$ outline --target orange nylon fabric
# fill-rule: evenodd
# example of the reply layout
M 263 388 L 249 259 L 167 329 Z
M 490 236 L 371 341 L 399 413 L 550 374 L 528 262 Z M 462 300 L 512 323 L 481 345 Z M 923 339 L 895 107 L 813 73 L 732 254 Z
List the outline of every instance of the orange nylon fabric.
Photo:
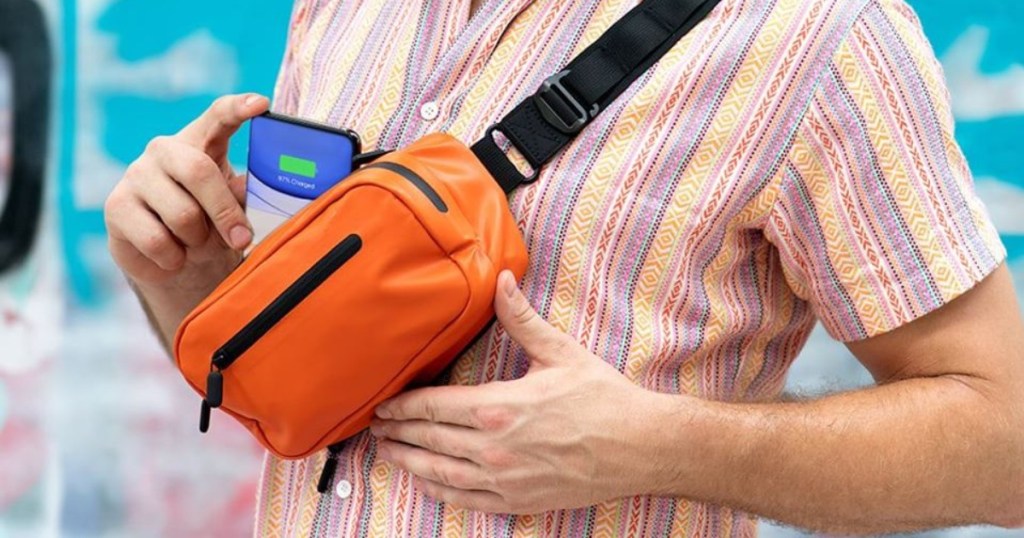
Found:
M 223 410 L 239 421 L 271 452 L 283 458 L 301 458 L 366 429 L 376 406 L 411 383 L 425 383 L 438 374 L 493 318 L 493 301 L 498 273 L 508 268 L 520 279 L 527 267 L 527 250 L 503 192 L 468 148 L 448 135 L 434 134 L 377 161 L 401 165 L 415 173 L 436 192 L 446 209 L 442 212 L 417 184 L 391 170 L 375 167 L 358 170 L 271 234 L 223 283 L 186 318 L 177 332 L 174 349 L 176 362 L 188 383 L 204 397 L 213 354 L 342 241 L 356 234 L 362 242 L 358 251 L 260 337 L 224 371 Z

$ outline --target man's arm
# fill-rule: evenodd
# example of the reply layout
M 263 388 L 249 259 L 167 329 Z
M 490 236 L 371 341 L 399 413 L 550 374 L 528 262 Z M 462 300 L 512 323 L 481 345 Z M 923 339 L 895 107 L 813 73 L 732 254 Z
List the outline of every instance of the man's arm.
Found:
M 935 312 L 891 333 L 849 346 L 880 382 L 878 387 L 805 402 L 757 404 L 727 404 L 638 390 L 602 361 L 541 320 L 504 274 L 495 307 L 501 323 L 532 359 L 530 372 L 521 380 L 474 387 L 437 387 L 412 391 L 382 405 L 372 429 L 381 439 L 380 456 L 417 475 L 418 485 L 434 497 L 484 511 L 528 513 L 593 504 L 616 497 L 647 494 L 680 497 L 729 505 L 806 529 L 869 535 L 985 522 L 1008 527 L 1024 525 L 1024 327 L 1005 266 L 963 296 Z
M 130 277 L 126 277 L 142 308 L 150 325 L 162 348 L 167 352 L 168 356 L 173 356 L 173 343 L 176 331 L 181 322 L 195 306 L 214 289 L 196 292 L 186 291 L 175 293 L 174 289 L 158 288 L 140 289 L 139 285 L 132 281 Z M 150 301 L 157 307 L 151 306 Z
M 1024 525 L 1024 332 L 1009 273 L 1005 266 L 968 293 L 932 314 L 888 334 L 849 346 L 881 386 L 807 402 L 757 405 L 735 405 L 664 398 L 661 420 L 682 424 L 661 438 L 658 461 L 669 465 L 671 479 L 663 482 L 657 493 L 716 501 L 804 528 L 837 533 L 887 533 L 979 523 L 1011 527 Z
M 106 201 L 104 214 L 109 236 L 109 246 L 112 256 L 136 292 L 162 344 L 168 349 L 181 320 L 236 267 L 252 238 L 251 227 L 244 212 L 245 176 L 233 173 L 227 157 L 230 138 L 245 121 L 265 111 L 270 103 L 265 97 L 250 94 L 221 97 L 199 117 L 175 135 L 156 138 L 149 143 L 145 151 L 127 170 Z

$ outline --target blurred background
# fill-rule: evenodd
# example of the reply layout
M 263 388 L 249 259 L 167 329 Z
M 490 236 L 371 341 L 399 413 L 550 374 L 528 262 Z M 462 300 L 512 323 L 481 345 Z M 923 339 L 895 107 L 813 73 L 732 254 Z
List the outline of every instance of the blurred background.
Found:
M 262 453 L 241 429 L 222 419 L 205 439 L 196 432 L 198 401 L 173 370 L 146 325 L 142 312 L 107 255 L 101 208 L 108 192 L 151 137 L 176 131 L 221 94 L 246 90 L 270 94 L 282 54 L 291 3 L 284 0 L 177 0 L 173 3 L 148 0 L 0 0 L 0 206 L 9 214 L 0 219 L 0 269 L 35 240 L 22 263 L 0 273 L 0 538 L 62 536 L 234 536 L 249 534 Z M 1017 280 L 1024 290 L 1024 39 L 1014 23 L 1024 17 L 1024 2 L 1013 0 L 912 0 L 946 69 L 958 122 L 958 136 L 976 175 L 977 187 L 1004 236 Z M 790 390 L 812 394 L 869 384 L 871 380 L 842 347 L 832 343 L 819 330 L 794 368 Z M 1006 537 L 1024 534 L 973 527 L 928 535 Z M 45 183 L 39 232 L 18 223 L 30 222 L 40 183 Z M 801 536 L 795 531 L 766 524 L 762 535 L 771 538 Z M 232 153 L 234 162 L 244 162 L 244 133 Z M 17 105 L 21 122 L 12 118 Z

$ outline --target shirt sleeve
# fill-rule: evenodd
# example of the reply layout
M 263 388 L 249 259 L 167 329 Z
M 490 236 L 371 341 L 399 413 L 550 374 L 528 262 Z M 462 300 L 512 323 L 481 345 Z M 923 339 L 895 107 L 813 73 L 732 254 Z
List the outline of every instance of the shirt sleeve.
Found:
M 777 247 L 787 281 L 796 294 L 810 303 L 830 335 L 844 342 L 865 339 L 893 330 L 950 302 L 995 270 L 1007 255 L 987 211 L 974 192 L 972 175 L 954 136 L 954 122 L 943 73 L 913 11 L 901 0 L 875 0 L 861 15 L 825 70 L 774 182 L 778 194 L 765 228 L 766 237 Z

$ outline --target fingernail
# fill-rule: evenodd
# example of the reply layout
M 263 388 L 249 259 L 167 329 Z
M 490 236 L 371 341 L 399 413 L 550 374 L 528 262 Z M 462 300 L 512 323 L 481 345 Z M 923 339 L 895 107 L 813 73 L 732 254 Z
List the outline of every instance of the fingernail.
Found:
M 372 435 L 379 438 L 385 436 L 385 431 L 382 425 L 378 423 L 371 423 L 370 430 Z
M 248 228 L 239 224 L 230 231 L 230 239 L 232 244 L 236 249 L 240 250 L 246 247 L 252 240 L 252 231 Z
M 387 446 L 382 444 L 383 445 L 379 445 L 377 454 L 379 459 L 384 460 L 390 460 L 390 452 Z
M 262 99 L 262 96 L 255 94 L 250 94 L 245 98 L 244 103 L 245 107 L 249 107 L 254 105 Z
M 392 414 L 388 408 L 384 406 L 381 406 L 376 409 L 375 415 L 383 419 L 388 419 L 392 418 Z
M 504 271 L 501 276 L 503 280 L 502 285 L 504 292 L 508 297 L 512 297 L 516 289 L 516 284 L 515 279 L 510 271 Z

